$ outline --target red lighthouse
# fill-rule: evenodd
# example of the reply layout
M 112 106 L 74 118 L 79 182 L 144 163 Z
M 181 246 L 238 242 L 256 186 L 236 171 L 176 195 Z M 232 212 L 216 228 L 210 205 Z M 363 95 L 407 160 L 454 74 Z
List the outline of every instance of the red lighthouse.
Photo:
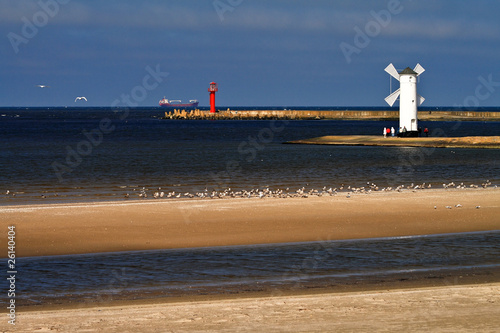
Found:
M 213 82 L 211 82 L 209 87 L 208 92 L 210 92 L 210 113 L 214 113 L 216 112 L 215 107 L 215 92 L 219 91 L 218 90 L 218 86 L 217 83 Z

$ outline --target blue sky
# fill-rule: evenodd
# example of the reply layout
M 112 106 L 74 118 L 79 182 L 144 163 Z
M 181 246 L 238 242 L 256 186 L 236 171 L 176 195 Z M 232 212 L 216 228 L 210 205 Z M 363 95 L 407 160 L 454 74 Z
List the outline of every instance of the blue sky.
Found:
M 201 107 L 209 104 L 208 85 L 212 80 L 220 84 L 215 103 L 220 106 L 385 106 L 384 98 L 389 94 L 389 76 L 383 70 L 391 61 L 399 70 L 420 63 L 426 70 L 421 77 L 419 93 L 426 98 L 424 106 L 448 106 L 461 105 L 500 106 L 500 24 L 498 18 L 500 2 L 491 0 L 468 1 L 446 0 L 333 1 L 190 0 L 158 1 L 106 0 L 0 0 L 0 83 L 0 106 L 99 106 L 122 105 L 157 106 L 159 99 L 198 99 Z M 76 96 L 87 96 L 88 102 L 74 101 Z M 39 84 L 51 86 L 42 89 Z

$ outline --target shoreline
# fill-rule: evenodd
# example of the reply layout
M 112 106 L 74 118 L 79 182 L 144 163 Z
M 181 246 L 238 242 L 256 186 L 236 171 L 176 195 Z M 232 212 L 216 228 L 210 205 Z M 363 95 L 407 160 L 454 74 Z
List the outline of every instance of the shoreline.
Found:
M 123 289 L 117 293 L 109 293 L 99 294 L 99 297 L 91 298 L 70 294 L 63 296 L 43 296 L 43 304 L 20 299 L 16 302 L 18 307 L 24 312 L 53 310 L 121 306 L 126 305 L 161 304 L 200 301 L 217 301 L 241 298 L 252 298 L 283 296 L 290 296 L 313 295 L 326 293 L 331 294 L 341 294 L 357 292 L 368 292 L 399 289 L 404 290 L 409 289 L 439 287 L 457 285 L 476 285 L 496 283 L 500 283 L 500 267 L 468 267 L 448 269 L 438 269 L 427 271 L 390 273 L 384 274 L 337 277 L 330 277 L 304 281 L 298 280 L 292 284 L 276 286 L 272 283 L 266 282 L 255 284 L 241 284 L 207 287 L 193 290 L 189 288 L 166 294 L 161 290 L 154 291 L 148 290 L 146 294 L 141 291 Z
M 304 198 L 282 198 L 153 200 L 145 202 L 114 202 L 5 206 L 0 207 L 0 225 L 6 230 L 9 225 L 16 225 L 16 257 L 166 249 L 282 243 L 422 235 L 495 230 L 500 230 L 500 189 L 494 188 L 481 189 L 433 189 L 378 192 L 368 194 L 340 192 L 336 195 Z M 6 258 L 6 250 L 0 255 Z
M 115 330 L 120 331 L 139 330 L 143 332 L 155 332 L 159 330 L 170 330 L 178 332 L 203 331 L 212 332 L 227 330 L 264 331 L 368 331 L 379 330 L 402 331 L 429 330 L 434 332 L 463 331 L 495 332 L 500 324 L 500 283 L 496 283 L 434 286 L 407 288 L 398 288 L 327 293 L 322 291 L 299 295 L 275 295 L 202 300 L 195 299 L 169 303 L 160 302 L 152 303 L 124 303 L 88 308 L 48 309 L 24 312 L 20 309 L 17 320 L 17 327 L 8 327 L 6 331 L 13 332 L 20 328 L 27 331 L 42 330 L 73 332 L 84 330 L 90 331 Z
M 151 200 L 139 202 L 115 202 L 44 204 L 0 207 L 0 223 L 6 231 L 8 225 L 16 224 L 16 257 L 31 256 L 176 248 L 333 240 L 419 235 L 500 230 L 500 188 L 449 188 L 365 193 L 341 192 L 333 196 L 298 198 L 266 198 Z M 81 301 L 68 294 L 63 298 L 46 298 L 41 305 L 19 303 L 16 313 L 16 326 L 7 325 L 5 332 L 26 331 L 132 331 L 151 332 L 169 330 L 179 332 L 204 331 L 208 332 L 245 330 L 250 331 L 361 331 L 385 330 L 400 331 L 428 330 L 433 331 L 495 331 L 500 324 L 500 269 L 495 266 L 371 276 L 363 278 L 325 279 L 281 289 L 269 284 L 232 288 L 195 291 L 183 290 L 171 297 L 166 297 L 160 292 L 142 295 L 130 289 L 96 299 Z
M 385 138 L 381 136 L 361 135 L 347 135 L 343 136 L 325 136 L 307 139 L 286 142 L 286 144 L 300 144 L 323 145 L 365 146 L 407 147 L 436 148 L 463 148 L 486 149 L 500 149 L 500 136 L 490 136 L 448 137 L 389 137 Z

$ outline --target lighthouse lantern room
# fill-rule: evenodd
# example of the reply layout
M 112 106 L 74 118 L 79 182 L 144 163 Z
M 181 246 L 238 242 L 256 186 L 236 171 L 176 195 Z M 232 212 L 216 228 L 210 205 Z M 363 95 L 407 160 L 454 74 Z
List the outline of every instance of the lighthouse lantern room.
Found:
M 215 107 L 215 92 L 219 91 L 218 90 L 218 84 L 214 82 L 211 82 L 209 86 L 208 92 L 210 93 L 210 113 L 214 113 L 216 112 Z

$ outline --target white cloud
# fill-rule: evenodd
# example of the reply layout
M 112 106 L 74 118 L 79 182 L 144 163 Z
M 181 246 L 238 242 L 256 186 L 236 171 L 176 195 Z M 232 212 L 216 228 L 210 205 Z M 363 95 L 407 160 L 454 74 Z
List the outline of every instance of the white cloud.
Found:
M 420 19 L 415 18 L 407 19 L 395 20 L 385 28 L 384 34 L 395 37 L 440 40 L 463 40 L 465 39 L 474 40 L 495 39 L 500 37 L 500 25 L 496 22 L 478 22 L 464 21 L 456 19 L 446 19 L 442 18 L 428 19 Z
M 40 3 L 49 3 L 46 1 L 30 1 L 22 0 L 16 1 L 0 0 L 0 24 L 5 25 L 20 26 L 23 24 L 22 19 L 24 17 L 33 22 L 33 16 L 41 12 L 45 14 L 49 18 L 49 22 L 53 24 L 65 23 L 67 24 L 90 23 L 91 13 L 91 9 L 82 3 L 78 3 L 77 1 L 71 1 L 67 4 L 60 4 L 56 1 L 57 6 L 54 6 L 52 2 L 48 7 L 49 13 L 40 6 Z
M 221 21 L 213 5 L 213 1 L 150 1 L 146 2 L 126 1 L 82 1 L 74 0 L 65 5 L 60 5 L 59 13 L 50 19 L 50 24 L 83 29 L 106 29 L 125 26 L 130 29 L 147 29 L 175 31 L 202 31 L 207 29 L 214 31 L 250 31 L 286 32 L 306 34 L 328 34 L 348 38 L 352 35 L 354 26 L 362 28 L 373 18 L 369 12 L 386 10 L 386 4 L 375 1 L 354 4 L 348 1 L 244 1 L 230 10 L 225 12 Z M 494 16 L 477 17 L 480 13 L 475 13 L 473 17 L 467 18 L 466 13 L 448 12 L 443 9 L 448 2 L 443 0 L 435 3 L 431 8 L 426 4 L 402 2 L 404 11 L 393 16 L 390 24 L 381 32 L 385 36 L 444 40 L 449 38 L 456 39 L 486 39 L 499 38 L 500 26 Z M 13 29 L 22 26 L 22 16 L 30 18 L 41 9 L 36 1 L 17 0 L 19 1 L 1 0 L 0 21 L 2 25 L 11 25 Z

